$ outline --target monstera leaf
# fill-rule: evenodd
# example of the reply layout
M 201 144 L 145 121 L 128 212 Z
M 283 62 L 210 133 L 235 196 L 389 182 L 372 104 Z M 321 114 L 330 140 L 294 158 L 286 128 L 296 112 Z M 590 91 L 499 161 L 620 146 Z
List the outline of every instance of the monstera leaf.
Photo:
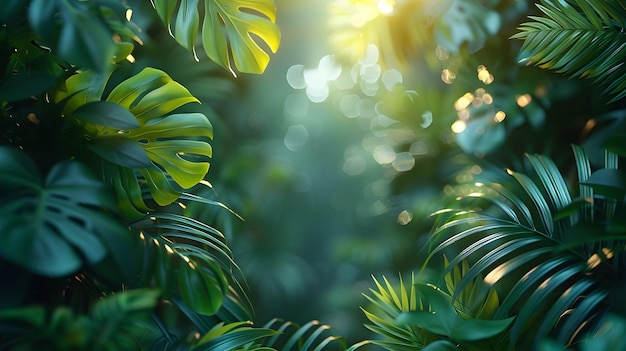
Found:
M 165 73 L 157 69 L 147 68 L 117 85 L 105 98 L 102 94 L 109 76 L 87 71 L 69 78 L 66 83 L 65 90 L 57 93 L 54 99 L 65 102 L 64 113 L 84 127 L 90 150 L 98 156 L 98 166 L 106 181 L 114 185 L 123 208 L 131 210 L 148 211 L 142 196 L 142 187 L 148 188 L 157 204 L 166 206 L 181 195 L 180 188 L 190 188 L 201 181 L 209 169 L 208 159 L 212 154 L 212 148 L 206 139 L 212 137 L 212 126 L 206 117 L 199 113 L 171 113 L 186 103 L 199 101 L 181 85 L 173 80 Z
M 170 1 L 166 0 L 152 0 L 153 6 L 176 40 L 183 46 L 195 52 L 196 39 L 201 33 L 202 44 L 205 52 L 209 58 L 235 74 L 235 69 L 244 73 L 263 73 L 269 62 L 268 50 L 275 54 L 278 48 L 280 39 L 280 33 L 276 23 L 275 8 L 272 0 L 205 0 L 201 3 L 197 0 Z
M 84 263 L 93 264 L 103 259 L 110 250 L 108 237 L 121 236 L 130 234 L 119 223 L 101 210 L 114 209 L 115 205 L 110 193 L 105 185 L 94 177 L 85 166 L 76 161 L 67 161 L 56 164 L 49 172 L 45 180 L 40 178 L 38 170 L 33 161 L 24 153 L 16 149 L 4 147 L 0 150 L 0 219 L 0 257 L 23 267 L 35 273 L 53 276 L 63 276 L 78 270 Z

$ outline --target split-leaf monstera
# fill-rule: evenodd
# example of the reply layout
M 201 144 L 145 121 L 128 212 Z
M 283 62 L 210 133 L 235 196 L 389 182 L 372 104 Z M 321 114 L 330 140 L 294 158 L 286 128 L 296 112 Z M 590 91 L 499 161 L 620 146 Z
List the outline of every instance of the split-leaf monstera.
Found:
M 175 113 L 176 109 L 188 103 L 199 101 L 161 70 L 147 68 L 117 85 L 107 96 L 102 96 L 109 77 L 88 71 L 70 77 L 66 82 L 66 90 L 57 92 L 54 100 L 65 103 L 64 114 L 84 127 L 89 149 L 98 156 L 99 167 L 104 178 L 114 186 L 120 198 L 121 205 L 128 210 L 136 209 L 143 212 L 149 210 L 143 199 L 141 186 L 148 186 L 156 204 L 163 206 L 171 203 L 179 197 L 182 189 L 189 188 L 199 183 L 208 172 L 209 164 L 207 160 L 212 154 L 212 149 L 207 139 L 212 137 L 212 125 L 202 113 Z
M 202 43 L 206 55 L 212 60 L 235 74 L 235 69 L 243 73 L 263 73 L 269 62 L 268 50 L 274 53 L 279 49 L 280 33 L 275 23 L 276 19 L 274 3 L 270 0 L 189 0 L 178 1 L 158 0 L 152 0 L 153 6 L 176 40 L 183 46 L 194 51 L 198 34 L 201 33 Z M 266 47 L 259 45 L 263 43 Z
M 114 210 L 115 204 L 105 185 L 98 181 L 85 166 L 75 161 L 67 161 L 56 164 L 43 181 L 34 162 L 21 152 L 9 147 L 1 147 L 0 152 L 0 200 L 0 239 L 4 243 L 0 248 L 2 257 L 33 272 L 51 276 L 62 276 L 73 272 L 82 267 L 83 262 L 94 264 L 100 261 L 111 249 L 108 244 L 113 236 L 123 237 L 129 235 L 125 227 L 112 220 L 102 209 Z

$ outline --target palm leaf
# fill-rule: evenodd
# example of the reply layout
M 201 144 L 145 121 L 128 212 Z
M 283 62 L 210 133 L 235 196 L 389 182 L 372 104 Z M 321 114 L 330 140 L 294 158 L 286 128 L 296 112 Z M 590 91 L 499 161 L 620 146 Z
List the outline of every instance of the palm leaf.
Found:
M 495 290 L 485 286 L 481 279 L 474 281 L 455 298 L 435 286 L 416 282 L 413 275 L 410 286 L 406 286 L 401 277 L 397 287 L 384 277 L 382 283 L 374 278 L 376 289 L 370 289 L 372 296 L 364 295 L 370 304 L 367 309 L 361 308 L 371 323 L 365 326 L 382 338 L 352 346 L 349 350 L 354 350 L 368 343 L 374 344 L 392 351 L 423 349 L 452 346 L 458 343 L 473 344 L 489 343 L 494 347 L 506 348 L 507 341 L 499 340 L 498 336 L 507 329 L 513 319 L 494 320 L 476 319 L 476 317 L 490 317 L 499 303 Z M 466 267 L 461 271 L 454 270 L 451 274 L 446 275 L 446 287 L 454 291 Z
M 299 325 L 292 322 L 273 319 L 264 325 L 263 328 L 275 330 L 276 334 L 259 342 L 258 344 L 248 348 L 251 350 L 256 350 L 262 347 L 268 350 L 291 351 L 306 351 L 345 350 L 346 346 L 342 337 L 334 335 L 330 326 L 322 324 L 318 321 L 311 321 L 303 325 Z
M 247 344 L 253 343 L 257 340 L 271 336 L 276 334 L 276 331 L 265 328 L 254 328 L 249 325 L 249 322 L 235 322 L 230 324 L 218 323 L 202 337 L 198 342 L 191 350 L 198 351 L 222 351 L 241 350 Z
M 502 303 L 493 318 L 503 318 L 517 314 L 511 330 L 512 341 L 519 342 L 532 331 L 536 344 L 546 335 L 556 336 L 564 343 L 576 338 L 583 330 L 592 330 L 605 311 L 607 293 L 602 281 L 607 268 L 601 262 L 612 257 L 612 251 L 624 245 L 624 239 L 618 235 L 585 232 L 585 221 L 593 220 L 592 211 L 587 205 L 570 207 L 576 197 L 571 194 L 566 182 L 552 161 L 544 156 L 527 155 L 529 162 L 535 171 L 536 178 L 508 170 L 508 174 L 516 181 L 516 185 L 504 187 L 496 183 L 478 184 L 458 199 L 467 205 L 457 209 L 449 209 L 443 222 L 438 224 L 430 240 L 432 249 L 429 260 L 442 251 L 461 245 L 445 272 L 450 272 L 467 260 L 471 263 L 469 268 L 463 268 L 463 275 L 456 285 L 454 294 L 458 296 L 470 283 L 484 275 L 485 281 L 504 291 Z M 587 181 L 591 175 L 588 159 L 580 147 L 574 147 L 580 181 Z M 590 186 L 581 186 L 581 195 L 586 198 L 595 195 Z M 476 199 L 483 199 L 492 206 L 475 209 Z M 553 219 L 559 211 L 563 220 Z M 610 158 L 606 165 L 615 166 Z M 618 274 L 618 269 L 607 274 Z
M 523 23 L 519 28 L 520 32 L 511 37 L 524 40 L 520 53 L 522 62 L 568 74 L 574 77 L 590 78 L 604 86 L 604 93 L 614 95 L 613 102 L 626 96 L 626 67 L 624 63 L 626 59 L 626 39 L 623 34 L 624 24 L 626 17 L 626 7 L 622 4 L 615 4 L 609 1 L 597 0 L 590 1 L 586 0 L 550 1 L 544 0 L 541 5 L 537 5 L 546 17 L 531 16 L 532 22 Z
M 245 292 L 244 286 L 237 276 L 241 276 L 239 268 L 234 262 L 230 248 L 226 245 L 224 235 L 217 230 L 201 222 L 183 216 L 161 213 L 156 213 L 145 219 L 134 223 L 133 227 L 141 231 L 144 242 L 144 252 L 142 284 L 149 284 L 153 279 L 166 298 L 178 297 L 195 312 L 206 315 L 222 314 L 232 315 L 239 320 L 251 319 L 252 315 L 252 308 Z M 222 307 L 228 309 L 223 312 Z
M 180 1 L 158 0 L 151 0 L 159 16 L 166 25 L 178 43 L 195 52 L 196 41 L 200 33 L 204 51 L 209 58 L 234 74 L 235 70 L 245 73 L 263 73 L 269 62 L 269 56 L 268 51 L 275 53 L 279 47 L 280 33 L 275 23 L 275 8 L 272 0 L 184 0 Z

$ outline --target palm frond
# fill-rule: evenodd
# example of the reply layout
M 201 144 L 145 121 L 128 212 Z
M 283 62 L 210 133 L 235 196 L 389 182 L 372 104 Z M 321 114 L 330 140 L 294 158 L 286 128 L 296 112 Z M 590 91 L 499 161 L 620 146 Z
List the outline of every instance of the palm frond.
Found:
M 498 306 L 498 294 L 483 283 L 482 278 L 471 283 L 454 298 L 452 293 L 468 266 L 463 264 L 461 270 L 453 269 L 453 273 L 446 275 L 446 285 L 451 294 L 433 285 L 417 282 L 413 274 L 410 285 L 405 285 L 401 276 L 398 284 L 393 284 L 384 277 L 382 282 L 374 278 L 376 289 L 370 289 L 372 296 L 365 295 L 370 305 L 366 308 L 361 308 L 370 322 L 366 327 L 378 335 L 379 339 L 372 340 L 351 346 L 350 350 L 355 350 L 364 345 L 371 343 L 391 351 L 431 349 L 448 349 L 460 343 L 467 345 L 475 345 L 487 344 L 494 348 L 502 350 L 508 349 L 508 341 L 502 338 L 503 332 L 507 330 L 513 319 L 477 319 L 491 317 Z
M 545 0 L 537 5 L 546 17 L 530 16 L 531 22 L 522 23 L 517 34 L 511 37 L 524 40 L 520 53 L 522 62 L 568 74 L 574 77 L 590 78 L 604 86 L 604 92 L 613 96 L 612 101 L 618 100 L 626 96 L 626 68 L 624 64 L 626 57 L 626 38 L 623 33 L 626 19 L 626 6 L 602 0 L 579 0 L 557 1 Z
M 346 350 L 345 342 L 342 337 L 336 336 L 330 326 L 321 323 L 315 320 L 309 322 L 303 325 L 299 325 L 289 321 L 282 321 L 278 319 L 273 319 L 264 325 L 263 328 L 271 329 L 277 331 L 278 333 L 260 342 L 258 347 L 262 346 L 272 350 L 287 351 L 315 351 Z
M 226 309 L 221 312 L 237 316 L 241 321 L 252 318 L 252 307 L 245 291 L 245 282 L 237 278 L 242 276 L 239 268 L 234 261 L 230 249 L 225 242 L 223 234 L 216 229 L 204 223 L 187 217 L 165 213 L 156 213 L 143 220 L 135 223 L 134 227 L 141 231 L 145 247 L 143 273 L 142 279 L 146 285 L 153 279 L 162 290 L 165 298 L 179 296 L 197 312 L 209 315 L 217 313 L 223 305 Z M 178 280 L 178 289 L 173 289 L 173 279 Z
M 548 334 L 566 343 L 579 338 L 582 332 L 593 329 L 606 311 L 608 292 L 605 281 L 606 274 L 618 274 L 620 268 L 615 265 L 626 238 L 618 234 L 596 232 L 604 228 L 600 225 L 593 225 L 595 205 L 600 204 L 602 209 L 612 212 L 600 220 L 610 220 L 617 202 L 597 195 L 594 190 L 600 186 L 588 180 L 593 177 L 588 161 L 581 147 L 574 147 L 579 180 L 588 185 L 581 184 L 579 196 L 571 193 L 566 181 L 549 158 L 536 155 L 527 155 L 528 160 L 535 172 L 535 177 L 507 170 L 516 183 L 505 186 L 495 183 L 478 184 L 459 199 L 460 208 L 447 210 L 445 222 L 438 224 L 431 238 L 431 252 L 429 260 L 443 251 L 459 247 L 446 269 L 448 273 L 461 266 L 462 262 L 469 261 L 471 265 L 462 268 L 462 276 L 456 285 L 454 294 L 457 295 L 472 282 L 484 276 L 484 280 L 503 293 L 502 303 L 493 318 L 503 318 L 518 315 L 510 331 L 513 342 L 522 342 L 521 336 L 533 332 L 535 344 Z M 606 166 L 616 167 L 614 158 L 609 156 Z M 486 200 L 482 207 L 476 207 L 476 199 Z M 591 200 L 574 202 L 580 197 Z M 607 260 L 612 260 L 614 264 L 607 266 Z
M 218 351 L 247 350 L 251 349 L 245 346 L 260 339 L 274 335 L 278 332 L 265 328 L 255 328 L 251 326 L 249 322 L 235 322 L 230 324 L 220 323 L 216 324 L 213 328 L 203 335 L 195 346 L 190 350 L 199 351 Z

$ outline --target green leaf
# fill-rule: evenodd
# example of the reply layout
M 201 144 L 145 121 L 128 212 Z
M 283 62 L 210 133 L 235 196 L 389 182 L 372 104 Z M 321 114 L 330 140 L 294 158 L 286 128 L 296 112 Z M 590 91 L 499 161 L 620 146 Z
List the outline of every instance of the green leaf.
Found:
M 211 315 L 215 314 L 222 305 L 223 297 L 224 293 L 218 283 L 211 275 L 207 274 L 193 264 L 189 263 L 180 265 L 178 275 L 178 286 L 182 298 L 184 302 L 197 312 L 202 314 Z
M 29 3 L 28 12 L 29 23 L 37 34 L 44 40 L 45 44 L 52 47 L 60 57 L 82 68 L 91 69 L 103 72 L 111 65 L 116 48 L 115 44 L 112 38 L 112 32 L 107 24 L 95 13 L 90 11 L 88 3 L 79 4 L 72 2 L 57 0 L 34 0 Z
M 455 344 L 447 340 L 437 340 L 427 345 L 422 349 L 420 350 L 425 351 L 458 351 L 459 349 Z
M 466 342 L 482 340 L 498 335 L 505 331 L 511 325 L 515 318 L 515 317 L 499 320 L 483 320 L 475 319 L 463 320 L 458 324 L 455 327 L 451 336 L 452 339 L 461 342 Z
M 416 288 L 419 297 L 425 307 L 423 311 L 407 312 L 403 313 L 397 318 L 398 323 L 407 323 L 414 324 L 435 334 L 450 336 L 455 325 L 460 318 L 453 306 L 451 300 L 447 295 L 437 288 L 431 285 L 420 284 L 416 284 Z
M 140 143 L 122 136 L 106 136 L 93 139 L 88 145 L 89 149 L 99 156 L 111 162 L 124 167 L 131 168 L 151 167 L 152 164 L 146 152 Z
M 97 301 L 91 308 L 90 314 L 93 319 L 101 323 L 106 322 L 111 319 L 123 319 L 119 317 L 125 317 L 127 325 L 119 325 L 120 328 L 126 328 L 137 322 L 129 316 L 140 315 L 148 315 L 156 305 L 159 295 L 159 291 L 154 289 L 138 289 L 125 291 L 121 293 L 109 296 Z
M 199 183 L 209 170 L 209 163 L 202 160 L 195 160 L 192 156 L 199 156 L 212 157 L 211 145 L 204 141 L 186 139 L 192 137 L 212 137 L 212 126 L 203 114 L 197 113 L 190 113 L 186 114 L 173 114 L 155 122 L 130 131 L 127 137 L 140 143 L 151 160 L 158 165 L 183 188 L 189 188 Z
M 108 188 L 93 177 L 86 167 L 75 161 L 69 161 L 58 163 L 52 168 L 44 181 L 40 180 L 34 163 L 23 153 L 11 148 L 0 148 L 0 190 L 4 195 L 0 200 L 0 212 L 5 213 L 0 220 L 0 238 L 4 243 L 0 248 L 0 256 L 35 273 L 56 276 L 68 275 L 80 268 L 84 263 L 94 264 L 103 259 L 109 249 L 101 237 L 105 236 L 128 235 L 124 228 L 112 218 L 102 212 L 102 208 L 114 209 L 114 205 Z
M 142 126 L 154 119 L 159 118 L 188 103 L 199 102 L 195 97 L 191 95 L 187 89 L 175 81 L 163 71 L 148 67 L 138 73 L 125 80 L 113 88 L 110 94 L 106 97 L 106 101 L 112 102 L 130 110 L 135 116 Z
M 617 134 L 609 137 L 602 143 L 602 147 L 622 157 L 626 157 L 626 143 L 624 142 L 626 135 L 622 134 Z
M 604 93 L 614 95 L 611 101 L 616 101 L 626 96 L 626 79 L 624 79 L 626 68 L 624 64 L 626 40 L 623 35 L 623 7 L 604 1 L 568 0 L 566 1 L 543 1 L 538 7 L 543 13 L 545 17 L 529 16 L 534 21 L 523 23 L 519 28 L 520 32 L 511 37 L 524 40 L 519 57 L 521 62 L 530 63 L 546 69 L 550 69 L 576 77 L 589 78 L 604 86 Z M 575 6 L 582 8 L 581 12 Z
M 180 296 L 185 304 L 196 314 L 211 315 L 216 313 L 220 307 L 230 308 L 232 313 L 249 316 L 251 309 L 245 290 L 238 281 L 236 272 L 240 272 L 232 257 L 232 253 L 226 244 L 223 234 L 208 225 L 193 219 L 178 215 L 159 213 L 155 213 L 132 225 L 141 232 L 145 245 L 143 271 L 144 284 L 153 280 L 167 298 Z
M 498 335 L 507 329 L 515 318 L 510 318 L 502 320 L 488 320 L 464 319 L 459 316 L 453 306 L 451 298 L 432 285 L 418 284 L 416 286 L 420 298 L 422 302 L 428 309 L 417 311 L 405 312 L 399 315 L 396 322 L 400 323 L 414 325 L 436 334 L 446 336 L 455 341 L 462 342 L 476 341 L 486 339 Z
M 529 156 L 529 161 L 537 174 L 533 177 L 507 170 L 519 184 L 503 183 L 489 183 L 478 187 L 480 196 L 476 196 L 476 188 L 470 187 L 460 195 L 456 208 L 444 211 L 443 222 L 438 224 L 430 240 L 432 249 L 429 257 L 444 250 L 452 249 L 459 253 L 450 261 L 450 266 L 460 266 L 465 259 L 471 258 L 470 268 L 461 270 L 462 279 L 456 284 L 454 293 L 458 298 L 463 297 L 463 288 L 481 276 L 501 293 L 504 299 L 492 318 L 504 318 L 517 315 L 511 326 L 511 339 L 517 343 L 537 346 L 545 335 L 558 335 L 560 342 L 575 342 L 580 338 L 573 338 L 583 327 L 596 328 L 608 296 L 605 287 L 606 274 L 621 258 L 607 259 L 608 252 L 622 246 L 618 233 L 611 232 L 614 209 L 609 205 L 616 203 L 594 195 L 594 191 L 604 187 L 623 196 L 620 173 L 615 169 L 602 169 L 592 174 L 588 158 L 580 147 L 574 147 L 579 178 L 582 182 L 581 193 L 585 199 L 572 200 L 570 189 L 553 162 L 543 156 Z M 607 153 L 607 167 L 617 167 L 615 154 Z M 461 333 L 475 329 L 485 330 L 480 322 L 476 325 L 469 324 Z M 479 204 L 476 198 L 490 200 Z M 504 324 L 485 327 L 504 328 Z M 448 286 L 456 280 L 447 279 Z M 446 271 L 460 270 L 448 267 Z M 556 219 L 566 219 L 555 223 Z
M 93 101 L 80 106 L 73 113 L 74 117 L 81 121 L 99 125 L 114 129 L 129 129 L 136 128 L 140 126 L 134 115 L 127 109 L 115 103 L 104 101 Z
M 197 351 L 210 351 L 225 350 L 223 351 L 237 350 L 244 345 L 257 340 L 275 335 L 277 332 L 270 329 L 261 328 L 241 327 L 237 322 L 237 327 L 233 329 L 226 325 L 222 327 L 222 330 L 218 331 L 220 335 L 194 347 L 190 350 Z
M 600 169 L 592 173 L 590 177 L 586 181 L 581 183 L 581 184 L 589 186 L 597 193 L 615 199 L 622 200 L 626 194 L 626 185 L 623 174 L 620 170 L 614 169 L 608 169 Z
M 82 72 L 69 78 L 64 89 L 55 93 L 55 101 L 65 102 L 64 113 L 78 121 L 85 129 L 89 142 L 88 147 L 101 158 L 100 168 L 105 180 L 113 185 L 120 199 L 120 205 L 128 217 L 139 217 L 148 210 L 144 202 L 141 187 L 147 187 L 156 203 L 162 206 L 170 204 L 181 196 L 181 189 L 187 189 L 201 182 L 209 169 L 208 159 L 213 155 L 211 145 L 207 142 L 213 135 L 212 126 L 204 114 L 196 113 L 172 113 L 185 104 L 199 101 L 189 91 L 162 71 L 147 67 L 140 72 L 116 85 L 106 97 L 102 97 L 110 74 L 102 75 L 89 71 Z M 132 168 L 137 172 L 130 172 L 125 168 Z
M 0 81 L 0 101 L 5 101 L 10 102 L 25 99 L 31 96 L 36 96 L 45 92 L 56 84 L 56 78 L 53 76 L 47 73 L 39 71 L 32 71 L 28 72 L 20 72 L 16 74 L 9 75 L 2 81 Z
M 233 73 L 237 71 L 245 73 L 263 73 L 269 62 L 269 56 L 268 51 L 274 53 L 278 50 L 280 39 L 280 32 L 275 23 L 276 19 L 275 8 L 272 0 L 204 0 L 203 4 L 199 4 L 199 0 L 184 0 L 176 3 L 166 0 L 152 0 L 153 5 L 162 20 L 170 30 L 176 40 L 183 46 L 195 52 L 195 44 L 197 36 L 201 33 L 203 48 L 209 58 Z
M 101 73 L 88 70 L 69 77 L 64 83 L 64 85 L 53 94 L 54 101 L 63 104 L 63 112 L 67 115 L 72 113 L 81 106 L 91 102 L 100 100 L 105 88 L 106 83 L 110 77 L 111 72 Z

